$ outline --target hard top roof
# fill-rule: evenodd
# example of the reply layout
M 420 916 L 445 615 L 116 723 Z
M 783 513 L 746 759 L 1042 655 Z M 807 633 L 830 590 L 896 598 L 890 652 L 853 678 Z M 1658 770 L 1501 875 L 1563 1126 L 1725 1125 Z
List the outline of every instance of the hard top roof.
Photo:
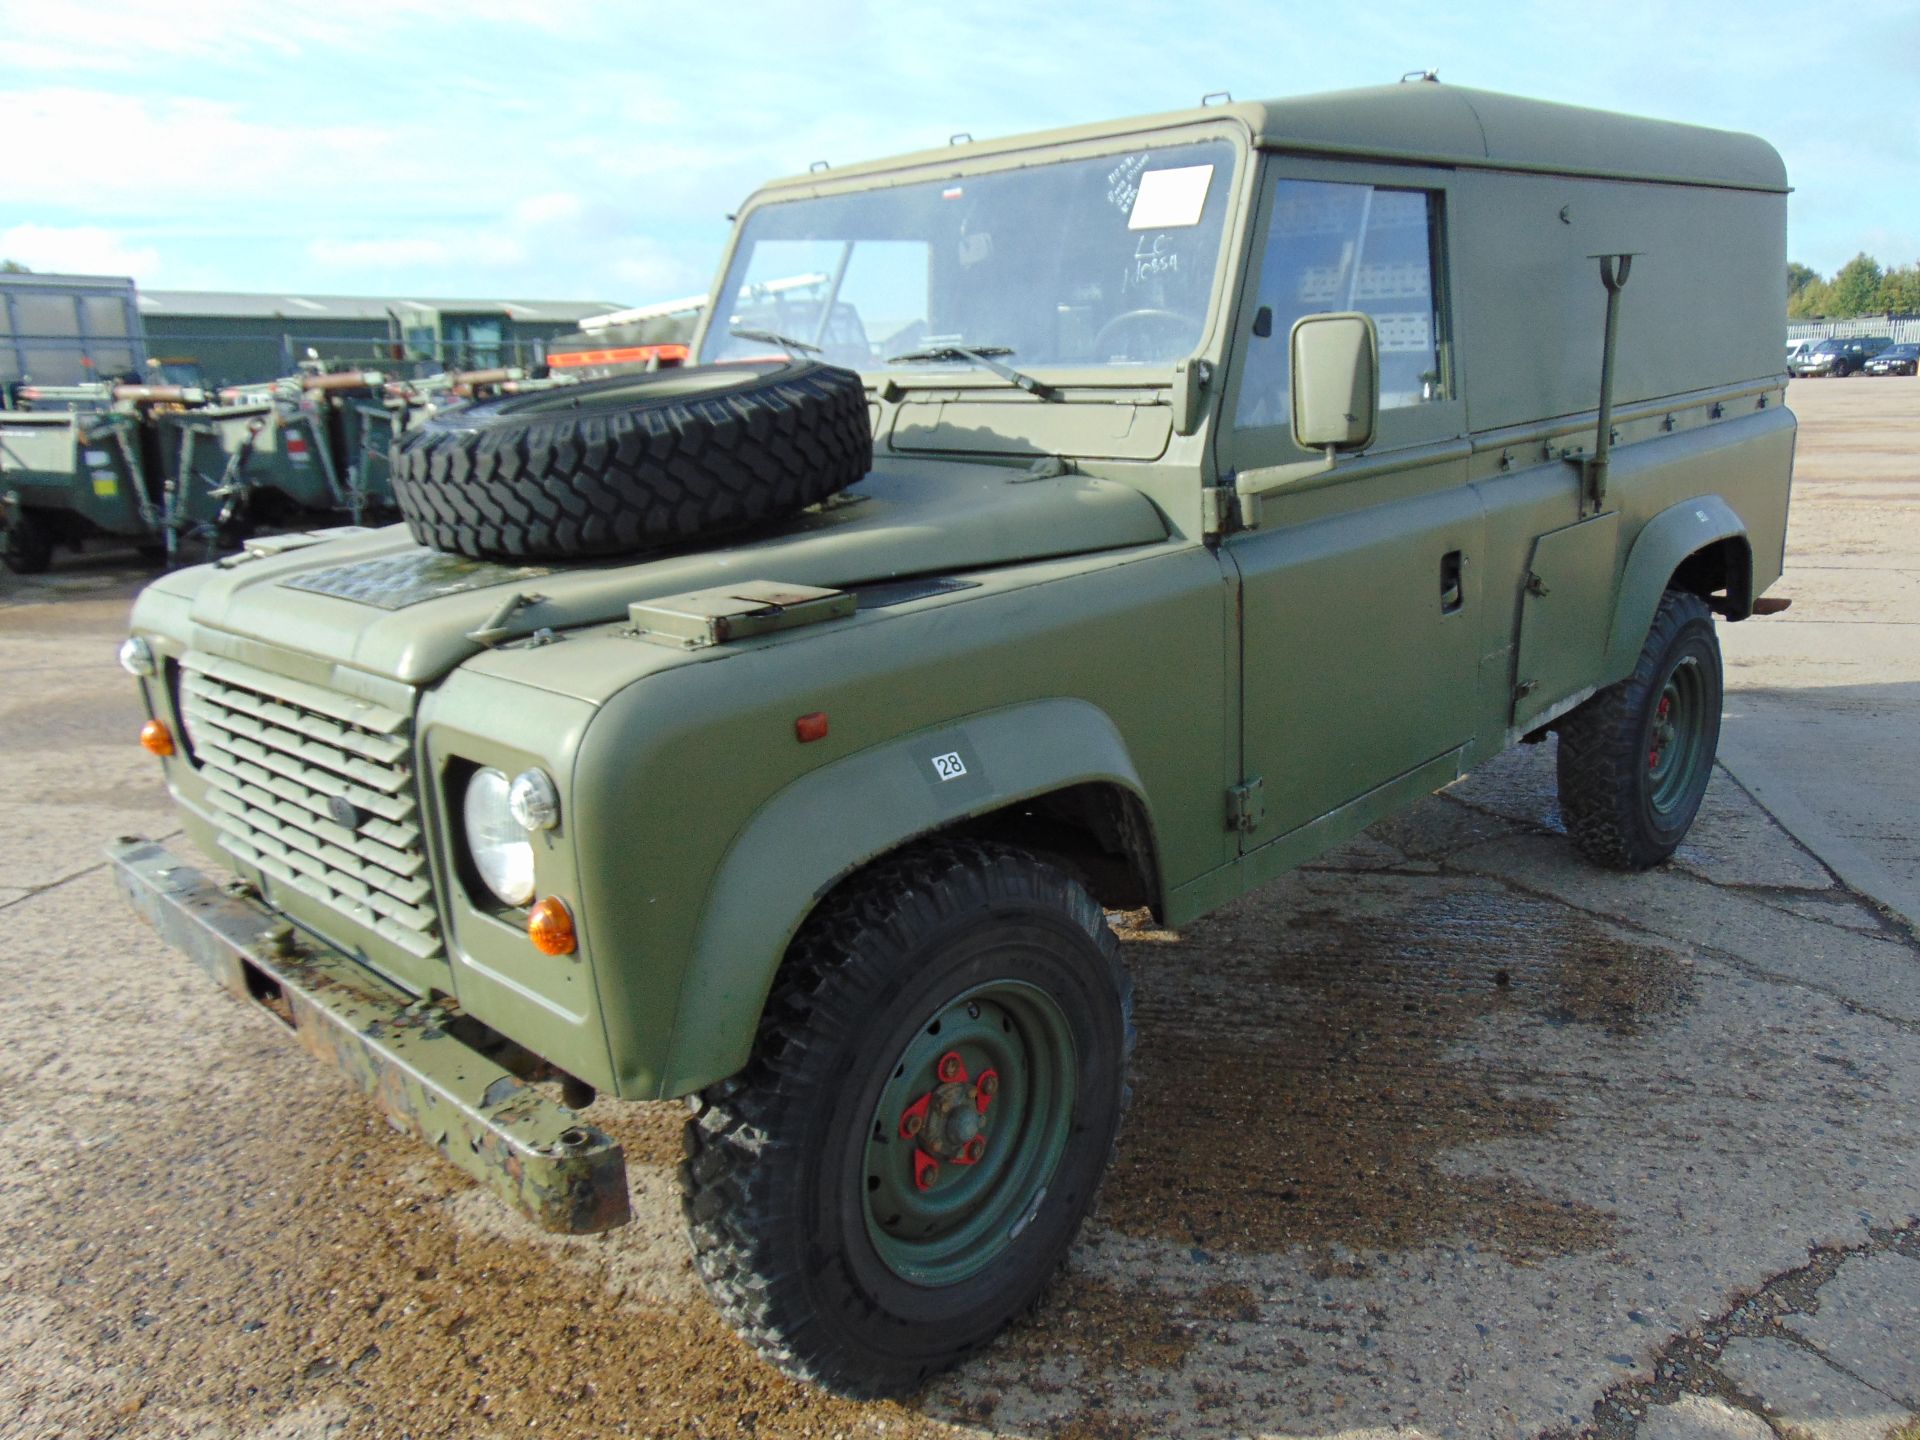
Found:
M 1277 151 L 1783 192 L 1788 189 L 1783 162 L 1768 142 L 1750 135 L 1423 81 L 1250 102 L 1231 102 L 1133 119 L 963 144 L 776 181 L 779 189 L 926 165 L 959 162 L 1042 147 L 1232 118 L 1246 125 L 1258 148 Z

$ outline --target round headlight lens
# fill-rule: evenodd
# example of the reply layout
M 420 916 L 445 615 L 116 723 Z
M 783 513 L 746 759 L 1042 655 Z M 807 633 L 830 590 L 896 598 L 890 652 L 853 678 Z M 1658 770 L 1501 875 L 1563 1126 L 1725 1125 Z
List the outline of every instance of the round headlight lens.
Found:
M 559 798 L 553 781 L 540 769 L 529 769 L 515 777 L 508 792 L 508 805 L 514 820 L 528 832 L 554 828 L 559 823 L 560 809 Z
M 119 664 L 130 674 L 142 678 L 153 676 L 157 671 L 152 649 L 146 640 L 136 636 L 124 640 L 118 651 Z
M 485 767 L 474 774 L 467 784 L 463 804 L 465 837 L 471 859 L 485 886 L 504 904 L 517 907 L 528 903 L 535 891 L 533 847 L 524 829 L 516 821 L 509 804 L 510 781 L 502 771 Z

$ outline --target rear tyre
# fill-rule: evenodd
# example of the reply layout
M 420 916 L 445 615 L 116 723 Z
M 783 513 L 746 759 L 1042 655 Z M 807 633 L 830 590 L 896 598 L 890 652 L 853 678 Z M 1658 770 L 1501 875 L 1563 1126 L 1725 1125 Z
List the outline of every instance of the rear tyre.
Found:
M 1557 756 L 1558 799 L 1570 838 L 1589 860 L 1609 868 L 1638 871 L 1653 867 L 1673 855 L 1692 825 L 1711 775 L 1720 727 L 1723 687 L 1721 658 L 1710 610 L 1698 596 L 1670 589 L 1663 597 L 1632 675 L 1591 697 L 1560 723 Z
M 17 506 L 12 512 L 4 531 L 0 531 L 0 560 L 10 572 L 26 575 L 42 573 L 49 567 L 53 549 L 53 538 L 49 529 L 32 510 Z
M 1051 865 L 1007 846 L 940 840 L 878 863 L 822 904 L 793 943 L 776 979 L 748 1067 L 696 1097 L 679 1178 L 696 1265 L 720 1311 L 766 1359 L 787 1373 L 848 1395 L 905 1394 L 975 1351 L 1035 1304 L 1065 1255 L 1105 1173 L 1128 1094 L 1132 992 L 1102 910 L 1079 884 Z

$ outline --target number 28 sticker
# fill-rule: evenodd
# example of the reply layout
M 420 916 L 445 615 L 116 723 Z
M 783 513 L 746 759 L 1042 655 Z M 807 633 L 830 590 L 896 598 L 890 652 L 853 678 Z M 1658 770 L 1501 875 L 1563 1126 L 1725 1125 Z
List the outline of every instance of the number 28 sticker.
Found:
M 959 778 L 969 773 L 958 751 L 954 751 L 932 757 L 931 763 L 938 779 L 943 782 Z

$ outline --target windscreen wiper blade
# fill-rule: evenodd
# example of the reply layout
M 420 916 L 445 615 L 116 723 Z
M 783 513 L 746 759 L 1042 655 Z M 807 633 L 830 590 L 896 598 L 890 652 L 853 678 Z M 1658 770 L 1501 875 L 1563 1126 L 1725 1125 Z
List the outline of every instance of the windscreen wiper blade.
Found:
M 993 358 L 1014 353 L 1011 347 L 1003 346 L 968 347 L 955 344 L 941 344 L 889 357 L 887 364 L 933 363 L 958 360 L 965 361 L 992 372 L 1042 400 L 1058 399 L 1057 390 Z
M 822 353 L 822 347 L 768 330 L 742 327 L 730 329 L 729 334 L 734 337 L 777 346 L 786 351 L 790 356 Z

